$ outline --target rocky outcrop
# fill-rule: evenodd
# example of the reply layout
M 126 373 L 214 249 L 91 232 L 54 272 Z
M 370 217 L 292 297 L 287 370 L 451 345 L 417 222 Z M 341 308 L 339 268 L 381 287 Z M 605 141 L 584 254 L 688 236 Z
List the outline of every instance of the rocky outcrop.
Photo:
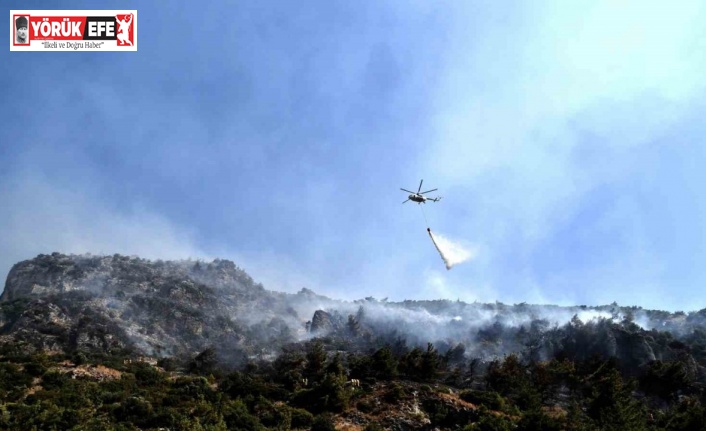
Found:
M 310 331 L 314 334 L 325 334 L 331 332 L 334 328 L 334 326 L 330 314 L 322 310 L 317 310 L 312 318 Z
M 11 301 L 19 298 L 38 297 L 52 293 L 66 292 L 73 290 L 78 286 L 82 284 L 85 274 L 70 257 L 56 253 L 50 255 L 40 255 L 34 259 L 21 262 L 13 266 L 8 275 L 3 293 L 0 297 L 0 301 Z
M 331 312 L 320 310 L 316 310 L 312 318 L 310 325 L 310 333 L 321 336 L 332 333 L 336 333 L 341 336 L 345 337 L 349 335 L 345 329 L 345 323 L 341 314 L 335 310 Z
M 293 314 L 278 297 L 266 291 L 232 262 L 221 260 L 210 262 L 155 262 L 128 256 L 71 256 L 54 253 L 16 264 L 9 273 L 3 294 L 0 298 L 0 343 L 30 350 L 36 349 L 68 352 L 85 351 L 112 353 L 125 350 L 156 356 L 192 354 L 213 346 L 226 356 L 240 357 L 267 349 L 256 340 L 248 339 L 248 327 L 255 323 L 267 324 Z M 294 341 L 297 333 L 285 333 L 281 342 Z
M 168 293 L 176 299 L 193 300 L 201 300 L 206 286 L 211 293 L 215 291 L 237 296 L 254 298 L 267 294 L 262 285 L 255 283 L 249 275 L 230 261 L 217 259 L 210 263 L 198 261 L 177 262 L 151 261 L 134 257 L 122 256 L 117 254 L 112 256 L 81 256 L 53 253 L 49 255 L 40 255 L 33 259 L 18 263 L 10 270 L 0 301 L 6 302 L 21 298 L 35 298 L 57 293 L 63 293 L 77 290 L 94 293 L 103 297 L 120 296 L 142 293 L 163 293 L 164 285 L 178 285 Z M 186 295 L 182 298 L 176 298 L 180 294 Z
M 364 395 L 361 395 L 357 402 L 358 409 L 352 409 L 339 415 L 336 422 L 338 429 L 362 429 L 373 423 L 384 429 L 403 431 L 412 430 L 429 430 L 453 428 L 457 424 L 470 424 L 479 418 L 478 407 L 461 399 L 458 394 L 449 392 L 448 388 L 409 382 L 396 382 L 392 384 L 386 383 L 375 383 L 370 386 Z

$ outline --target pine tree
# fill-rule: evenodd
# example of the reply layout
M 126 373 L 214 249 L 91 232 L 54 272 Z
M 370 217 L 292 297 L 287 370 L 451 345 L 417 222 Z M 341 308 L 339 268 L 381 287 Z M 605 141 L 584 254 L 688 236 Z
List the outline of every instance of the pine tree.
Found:
M 420 374 L 423 379 L 431 380 L 435 378 L 440 370 L 442 363 L 441 358 L 438 352 L 432 343 L 428 343 L 426 352 L 422 353 L 421 363 Z
M 598 376 L 592 376 L 593 381 L 591 386 L 587 413 L 594 419 L 602 430 L 633 431 L 644 430 L 646 426 L 647 413 L 643 405 L 631 395 L 635 386 L 634 382 L 625 383 L 617 369 L 611 367 L 597 371 Z
M 306 356 L 306 365 L 304 371 L 304 376 L 312 381 L 319 381 L 323 376 L 324 368 L 327 357 L 323 344 L 319 341 L 310 344 Z
M 326 373 L 335 375 L 337 377 L 341 377 L 345 378 L 345 373 L 346 375 L 345 368 L 340 352 L 337 352 L 326 367 Z
M 383 379 L 391 379 L 397 377 L 398 373 L 397 366 L 397 362 L 393 356 L 389 346 L 385 346 L 374 353 L 372 357 L 372 371 L 375 377 Z
M 358 337 L 360 335 L 361 329 L 360 324 L 357 318 L 351 314 L 348 317 L 347 327 L 349 335 L 354 337 Z

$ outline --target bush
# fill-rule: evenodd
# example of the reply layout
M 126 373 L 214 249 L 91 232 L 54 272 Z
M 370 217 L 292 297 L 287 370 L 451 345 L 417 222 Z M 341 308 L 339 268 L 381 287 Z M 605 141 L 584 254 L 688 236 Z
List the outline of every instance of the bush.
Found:
M 510 431 L 516 427 L 511 420 L 505 417 L 490 413 L 487 409 L 481 408 L 479 412 L 480 413 L 480 417 L 478 421 L 465 427 L 463 431 Z
M 470 403 L 486 407 L 492 410 L 502 410 L 506 407 L 505 401 L 502 396 L 496 392 L 492 391 L 466 390 L 460 393 L 459 395 L 461 399 Z
M 404 389 L 401 385 L 394 383 L 390 388 L 384 397 L 386 401 L 393 404 L 398 402 L 408 396 Z
M 224 404 L 222 413 L 228 429 L 234 429 L 248 431 L 259 431 L 264 430 L 257 417 L 253 416 L 248 410 L 246 405 L 242 400 L 238 399 Z
M 13 399 L 21 395 L 25 387 L 30 387 L 33 378 L 20 370 L 19 366 L 9 363 L 0 363 L 0 400 L 9 398 Z
M 448 423 L 447 418 L 449 414 L 449 410 L 447 406 L 442 402 L 438 400 L 432 399 L 423 401 L 422 406 L 423 410 L 427 413 L 432 425 L 453 425 L 453 423 Z
M 314 416 L 306 410 L 298 408 L 291 408 L 291 424 L 292 428 L 309 428 L 312 424 L 314 420 Z
M 290 429 L 291 427 L 292 418 L 291 409 L 282 403 L 276 404 L 265 398 L 260 396 L 254 409 L 258 414 L 259 419 L 262 424 L 268 428 L 281 429 Z
M 122 392 L 102 391 L 99 396 L 99 401 L 105 404 L 109 404 L 120 403 L 123 399 L 124 396 Z
M 46 373 L 47 368 L 44 364 L 36 362 L 31 362 L 24 365 L 24 371 L 28 374 L 33 377 L 39 377 Z
M 336 431 L 335 424 L 333 420 L 333 416 L 329 414 L 323 414 L 316 417 L 313 422 L 311 429 L 311 431 Z
M 88 358 L 86 354 L 82 352 L 75 352 L 72 357 L 72 361 L 73 361 L 75 365 L 82 365 L 87 363 L 88 362 Z
M 142 386 L 153 386 L 161 384 L 168 382 L 167 381 L 166 375 L 162 373 L 150 365 L 146 364 L 139 364 L 136 369 L 134 374 L 137 383 Z
M 65 385 L 70 379 L 66 374 L 56 371 L 48 371 L 42 378 L 42 385 L 45 390 L 59 389 Z
M 357 403 L 357 409 L 362 412 L 365 413 L 371 413 L 374 409 L 374 404 L 371 402 L 367 400 L 362 400 Z
M 179 369 L 179 365 L 180 365 L 177 359 L 172 357 L 165 357 L 167 358 L 162 358 L 158 360 L 157 365 L 162 368 L 166 371 L 175 371 Z
M 154 411 L 152 404 L 148 401 L 141 397 L 132 396 L 126 399 L 114 412 L 116 418 L 122 420 L 126 420 L 134 423 L 138 425 L 145 423 L 152 415 Z

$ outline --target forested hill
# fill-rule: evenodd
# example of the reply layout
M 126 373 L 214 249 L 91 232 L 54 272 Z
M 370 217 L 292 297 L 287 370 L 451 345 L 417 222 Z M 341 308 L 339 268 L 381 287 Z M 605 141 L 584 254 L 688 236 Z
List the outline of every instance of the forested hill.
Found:
M 125 352 L 160 357 L 195 355 L 209 348 L 213 348 L 223 363 L 235 366 L 253 357 L 275 358 L 284 346 L 318 337 L 349 351 L 364 351 L 393 343 L 424 347 L 431 342 L 442 354 L 452 350 L 456 354 L 487 361 L 512 353 L 534 360 L 544 360 L 559 356 L 584 359 L 597 355 L 619 358 L 626 368 L 639 367 L 656 360 L 668 361 L 683 358 L 693 375 L 702 376 L 706 362 L 706 311 L 672 313 L 617 305 L 564 307 L 545 305 L 470 304 L 448 300 L 391 302 L 369 298 L 348 302 L 327 298 L 304 288 L 295 295 L 267 290 L 231 261 L 153 261 L 127 256 L 79 256 L 54 253 L 18 263 L 10 271 L 0 302 L 0 342 L 28 352 L 42 350 L 69 353 L 77 351 L 112 353 Z
M 152 261 L 126 256 L 71 256 L 54 253 L 18 263 L 10 271 L 0 302 L 0 429 L 162 430 L 291 429 L 399 430 L 620 429 L 703 429 L 706 374 L 706 311 L 671 313 L 612 304 L 599 307 L 462 303 L 448 300 L 391 302 L 369 298 L 348 302 L 327 298 L 305 288 L 296 294 L 268 291 L 231 261 Z

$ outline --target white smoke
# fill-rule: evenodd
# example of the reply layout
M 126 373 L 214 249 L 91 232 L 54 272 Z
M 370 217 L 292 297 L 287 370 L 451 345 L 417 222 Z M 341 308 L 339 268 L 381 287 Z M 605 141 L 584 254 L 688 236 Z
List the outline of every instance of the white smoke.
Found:
M 471 259 L 475 258 L 477 254 L 477 250 L 469 250 L 463 245 L 438 234 L 434 235 L 429 228 L 428 232 L 431 239 L 445 264 L 447 270 L 450 270 L 453 266 Z
M 607 311 L 589 310 L 584 310 L 575 314 L 581 322 L 585 323 L 599 320 L 600 319 L 606 319 L 619 321 L 621 319 L 613 319 L 613 315 Z

